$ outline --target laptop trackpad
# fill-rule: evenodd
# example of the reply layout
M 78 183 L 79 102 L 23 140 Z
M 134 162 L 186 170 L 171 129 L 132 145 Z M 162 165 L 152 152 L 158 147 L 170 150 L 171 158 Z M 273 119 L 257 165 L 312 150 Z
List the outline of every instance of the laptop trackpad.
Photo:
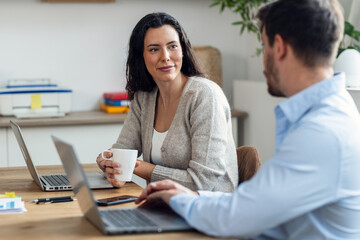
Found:
M 165 202 L 160 199 L 156 199 L 151 201 L 146 201 L 137 208 L 142 213 L 150 218 L 161 226 L 165 227 L 169 227 L 174 230 L 179 229 L 177 230 L 186 229 L 191 229 L 191 228 L 185 221 L 185 220 L 175 213 Z
M 97 172 L 88 172 L 87 174 L 86 172 L 87 179 L 90 186 L 92 188 L 96 187 L 97 188 L 108 188 L 113 186 L 109 183 L 107 181 L 101 173 Z
M 174 230 L 188 230 L 192 228 L 186 223 L 186 221 L 169 208 L 160 209 L 156 209 L 138 208 L 138 210 L 148 217 L 154 222 L 158 223 L 158 225 L 162 227 L 165 232 L 167 230 L 165 229 Z

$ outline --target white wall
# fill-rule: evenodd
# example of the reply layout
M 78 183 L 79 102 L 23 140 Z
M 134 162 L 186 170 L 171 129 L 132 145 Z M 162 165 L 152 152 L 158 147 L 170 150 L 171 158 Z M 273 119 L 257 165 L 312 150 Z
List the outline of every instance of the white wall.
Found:
M 349 92 L 353 98 L 355 102 L 355 105 L 356 103 L 358 109 L 360 110 L 360 90 L 349 90 Z
M 95 163 L 98 154 L 112 145 L 116 140 L 122 128 L 122 124 L 107 124 L 105 125 L 94 125 L 72 126 L 44 127 L 21 127 L 23 137 L 28 150 L 35 166 L 44 165 L 56 165 L 61 164 L 61 162 L 55 147 L 51 139 L 51 134 L 63 140 L 68 142 L 73 145 L 75 149 L 80 162 L 83 163 Z M 12 128 L 8 128 L 8 166 L 24 166 L 25 162 L 19 146 L 11 129 Z
M 261 79 L 261 73 L 257 65 L 261 66 L 260 58 L 247 58 L 253 54 L 258 43 L 253 36 L 239 36 L 239 26 L 231 26 L 232 22 L 237 20 L 237 16 L 229 11 L 219 14 L 219 8 L 209 8 L 212 0 L 135 0 L 118 0 L 114 3 L 106 4 L 98 4 L 84 3 L 76 4 L 62 3 L 58 4 L 50 3 L 43 3 L 39 0 L 0 0 L 0 85 L 4 85 L 7 79 L 16 78 L 41 78 L 48 77 L 62 85 L 74 89 L 73 110 L 78 111 L 96 109 L 104 91 L 121 90 L 125 88 L 125 65 L 128 41 L 131 31 L 139 19 L 148 13 L 156 11 L 165 11 L 177 18 L 186 31 L 193 45 L 209 45 L 219 48 L 223 57 L 223 67 L 224 91 L 232 104 L 232 79 Z
M 359 15 L 360 1 L 358 0 L 351 0 L 353 1 L 348 0 L 344 0 L 342 0 L 347 2 L 345 3 L 343 3 L 344 8 L 348 15 L 346 16 L 348 21 L 354 25 L 357 30 L 359 30 L 360 26 L 360 13 Z M 346 8 L 348 5 L 348 9 Z
M 258 148 L 259 151 L 263 160 L 264 161 L 268 160 L 273 154 L 275 147 L 275 122 L 274 109 L 277 104 L 284 99 L 282 98 L 276 98 L 269 95 L 267 91 L 267 87 L 266 82 L 237 80 L 234 83 L 234 107 L 237 109 L 241 109 L 248 112 L 249 116 L 244 120 L 244 145 L 252 145 Z

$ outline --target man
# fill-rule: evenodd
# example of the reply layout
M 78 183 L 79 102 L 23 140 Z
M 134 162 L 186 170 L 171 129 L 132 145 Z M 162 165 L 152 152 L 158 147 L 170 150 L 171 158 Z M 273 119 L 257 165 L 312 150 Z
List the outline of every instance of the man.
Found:
M 149 184 L 136 202 L 161 198 L 198 230 L 214 236 L 266 239 L 360 239 L 360 120 L 358 111 L 351 97 L 345 89 L 344 74 L 333 74 L 332 66 L 342 34 L 344 21 L 340 5 L 336 0 L 304 0 L 300 1 L 280 0 L 261 8 L 258 15 L 261 25 L 264 48 L 264 73 L 267 79 L 269 94 L 276 96 L 284 96 L 289 98 L 275 108 L 276 121 L 276 149 L 273 157 L 265 163 L 254 177 L 240 185 L 234 193 L 207 192 L 205 191 L 193 192 L 176 183 L 167 180 Z

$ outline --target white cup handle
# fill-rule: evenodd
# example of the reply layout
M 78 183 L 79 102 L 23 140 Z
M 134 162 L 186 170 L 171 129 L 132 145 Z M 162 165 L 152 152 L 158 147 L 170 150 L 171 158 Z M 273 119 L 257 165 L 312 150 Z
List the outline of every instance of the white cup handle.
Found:
M 108 160 L 112 160 L 112 158 L 108 158 L 104 156 L 104 153 L 107 152 L 112 153 L 112 151 L 110 150 L 104 150 L 101 155 L 103 159 Z

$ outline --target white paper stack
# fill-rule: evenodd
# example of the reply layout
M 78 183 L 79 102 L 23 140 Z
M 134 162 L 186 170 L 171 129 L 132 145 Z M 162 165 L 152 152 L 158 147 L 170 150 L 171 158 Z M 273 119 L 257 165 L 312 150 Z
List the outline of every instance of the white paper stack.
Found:
M 21 197 L 15 195 L 15 193 L 5 193 L 4 195 L 0 195 L 0 214 L 20 213 L 25 212 L 27 211 L 24 205 L 24 203 L 21 199 Z

